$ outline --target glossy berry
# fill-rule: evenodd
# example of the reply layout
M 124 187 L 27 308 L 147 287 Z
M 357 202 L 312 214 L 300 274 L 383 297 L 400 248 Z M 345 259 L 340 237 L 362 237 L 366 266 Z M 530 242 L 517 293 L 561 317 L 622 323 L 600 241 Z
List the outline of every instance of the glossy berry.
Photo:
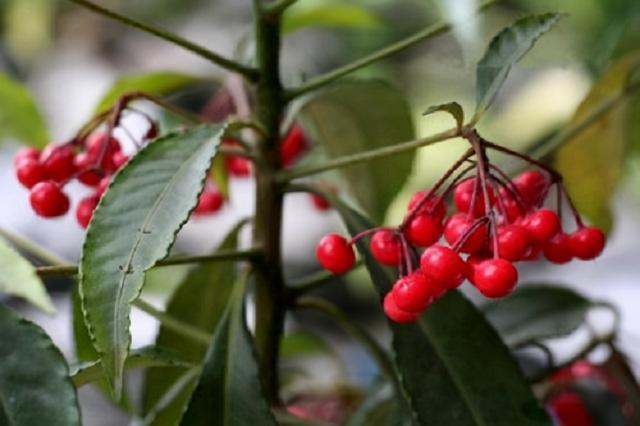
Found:
M 373 257 L 380 263 L 391 266 L 395 266 L 399 264 L 401 260 L 401 242 L 398 236 L 393 231 L 387 230 L 380 230 L 373 234 L 370 241 L 370 250 Z
M 99 201 L 99 197 L 92 195 L 81 200 L 76 207 L 76 211 L 75 212 L 77 221 L 82 228 L 86 228 L 88 225 L 91 219 Z
M 536 206 L 548 188 L 550 181 L 545 175 L 540 172 L 535 170 L 523 172 L 517 176 L 512 181 L 517 189 L 523 200 L 531 206 Z
M 484 224 L 479 226 L 471 232 L 471 230 L 474 225 L 475 219 L 471 218 L 465 213 L 458 213 L 449 218 L 445 225 L 444 232 L 444 236 L 448 243 L 453 246 L 464 237 L 466 241 L 461 245 L 460 251 L 466 253 L 476 253 L 481 251 L 485 248 L 485 244 L 487 235 L 487 228 Z
M 43 217 L 55 217 L 64 215 L 68 211 L 70 204 L 69 198 L 64 193 L 58 184 L 52 181 L 45 181 L 37 184 L 31 189 L 30 196 L 30 203 L 34 211 L 39 215 Z
M 345 238 L 337 234 L 328 234 L 320 240 L 316 248 L 316 255 L 319 262 L 324 268 L 336 274 L 341 274 L 351 269 L 355 263 L 355 255 L 353 249 Z
M 40 160 L 40 152 L 38 149 L 31 147 L 23 147 L 18 150 L 14 158 L 14 167 L 18 167 L 22 161 L 27 160 Z
M 310 194 L 310 199 L 314 207 L 318 210 L 323 211 L 327 210 L 331 208 L 331 205 L 327 199 L 319 195 L 315 194 Z
M 404 311 L 399 308 L 396 303 L 393 290 L 391 291 L 385 296 L 383 304 L 384 311 L 387 317 L 391 320 L 397 323 L 412 323 L 416 321 L 419 315 L 418 313 Z
M 579 394 L 571 391 L 563 391 L 550 398 L 546 404 L 547 408 L 550 412 L 554 420 L 554 424 L 558 426 L 594 426 L 596 424 L 584 403 Z
M 506 260 L 497 258 L 485 260 L 477 264 L 473 268 L 473 283 L 480 292 L 480 293 L 489 298 L 498 298 L 506 296 L 513 290 L 517 283 L 518 278 L 518 274 L 517 270 L 512 263 Z
M 247 177 L 251 175 L 252 167 L 250 160 L 242 157 L 236 156 L 226 156 L 225 159 L 226 166 L 229 174 L 235 177 Z
M 111 160 L 115 170 L 119 170 L 129 159 L 129 157 L 120 151 L 117 151 L 112 155 Z
M 563 264 L 572 260 L 573 256 L 571 245 L 570 238 L 567 234 L 561 232 L 544 244 L 543 251 L 544 257 L 550 262 L 558 264 Z
M 466 277 L 471 283 L 475 285 L 474 277 L 475 269 L 479 264 L 485 261 L 491 259 L 485 256 L 475 255 L 471 255 L 466 259 L 467 269 L 467 273 Z
M 43 165 L 36 159 L 24 157 L 16 167 L 16 177 L 21 184 L 27 188 L 32 188 L 36 184 L 46 179 L 47 175 Z
M 101 179 L 96 188 L 95 193 L 96 196 L 101 197 L 107 189 L 111 181 L 111 177 L 107 176 Z
M 454 202 L 458 211 L 466 213 L 470 211 L 476 183 L 476 179 L 472 178 L 464 181 L 457 185 L 454 191 Z M 484 195 L 480 185 L 478 185 L 476 196 L 476 200 L 473 209 L 473 215 L 476 217 L 480 217 L 486 214 Z M 493 205 L 495 198 L 494 192 L 491 188 L 487 188 L 487 191 L 490 204 Z
M 103 132 L 95 132 L 88 137 L 85 142 L 86 152 L 89 158 L 95 166 L 103 154 L 102 160 L 98 166 L 107 173 L 113 173 L 118 169 L 113 161 L 114 154 L 121 151 L 121 146 L 119 140 L 114 137 L 112 137 L 107 140 L 107 135 Z
M 560 229 L 560 222 L 558 216 L 554 211 L 547 209 L 540 209 L 526 216 L 524 221 L 524 225 L 529 235 L 531 242 L 537 244 L 543 244 L 545 243 L 555 236 Z
M 600 255 L 604 248 L 605 244 L 605 235 L 601 230 L 595 227 L 583 227 L 570 235 L 570 243 L 571 251 L 575 257 L 584 260 L 590 260 L 595 258 Z
M 521 260 L 527 253 L 529 248 L 529 238 L 526 229 L 518 225 L 505 225 L 498 227 L 497 231 L 498 245 L 498 253 L 499 257 L 507 260 L 513 262 Z
M 404 232 L 408 240 L 414 245 L 424 247 L 429 246 L 437 242 L 442 234 L 443 228 L 441 220 L 436 217 L 425 214 L 417 214 L 409 223 Z
M 70 178 L 75 173 L 76 169 L 74 163 L 75 154 L 73 148 L 67 145 L 51 145 L 42 152 L 41 161 L 48 177 L 57 182 L 63 182 Z
M 446 207 L 443 200 L 438 196 L 434 195 L 430 200 L 426 201 L 420 209 L 418 214 L 424 214 L 432 216 L 441 220 L 445 217 L 446 213 Z M 422 201 L 423 197 L 427 196 L 429 192 L 427 191 L 419 191 L 414 194 L 410 200 L 408 204 L 407 210 L 410 211 L 412 210 Z
M 285 167 L 290 165 L 296 161 L 299 156 L 303 153 L 307 146 L 307 142 L 300 126 L 294 125 L 281 143 L 280 148 L 280 154 L 281 162 Z
M 392 289 L 394 300 L 398 308 L 403 311 L 420 313 L 424 311 L 431 302 L 433 298 L 433 286 L 429 277 L 417 270 L 416 272 L 401 278 L 395 283 Z
M 88 154 L 83 152 L 78 154 L 74 159 L 74 166 L 79 172 L 77 179 L 82 183 L 89 186 L 94 187 L 99 184 L 99 183 L 102 178 L 101 174 L 94 170 L 93 169 L 94 165 L 94 160 L 92 160 Z
M 221 193 L 216 189 L 205 189 L 200 196 L 199 200 L 194 212 L 195 214 L 200 215 L 212 214 L 218 211 L 222 206 L 224 202 L 224 199 Z
M 433 286 L 438 290 L 436 296 L 448 289 L 456 288 L 463 282 L 467 274 L 467 265 L 455 251 L 448 247 L 440 245 L 433 245 L 425 250 L 420 259 L 420 264 L 422 272 L 433 280 Z

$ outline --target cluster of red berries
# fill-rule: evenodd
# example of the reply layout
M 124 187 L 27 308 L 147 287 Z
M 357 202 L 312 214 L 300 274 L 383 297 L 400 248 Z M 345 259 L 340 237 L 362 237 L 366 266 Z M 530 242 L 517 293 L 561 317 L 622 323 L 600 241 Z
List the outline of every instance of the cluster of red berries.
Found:
M 396 228 L 375 228 L 362 232 L 350 240 L 336 234 L 327 235 L 319 243 L 316 250 L 318 260 L 325 269 L 337 274 L 347 272 L 355 263 L 354 244 L 366 235 L 371 235 L 369 245 L 370 253 L 380 264 L 399 267 L 400 277 L 384 300 L 384 311 L 389 318 L 400 323 L 413 322 L 431 304 L 447 291 L 458 287 L 467 278 L 484 297 L 497 298 L 507 296 L 517 284 L 518 274 L 514 262 L 539 259 L 542 255 L 551 262 L 560 264 L 568 262 L 574 258 L 588 260 L 595 258 L 602 252 L 605 244 L 605 234 L 597 228 L 584 225 L 568 197 L 578 229 L 569 235 L 563 231 L 561 213 L 564 191 L 560 177 L 555 171 L 532 159 L 481 139 L 473 132 L 474 148 L 469 151 L 429 190 L 416 193 L 409 202 L 408 211 L 402 223 Z M 526 171 L 511 179 L 495 165 L 489 163 L 486 148 L 493 148 L 526 160 L 543 169 Z M 543 206 L 552 187 L 556 188 L 558 201 L 555 211 Z M 455 210 L 448 218 L 445 200 L 452 197 Z M 426 248 L 420 255 L 417 249 Z

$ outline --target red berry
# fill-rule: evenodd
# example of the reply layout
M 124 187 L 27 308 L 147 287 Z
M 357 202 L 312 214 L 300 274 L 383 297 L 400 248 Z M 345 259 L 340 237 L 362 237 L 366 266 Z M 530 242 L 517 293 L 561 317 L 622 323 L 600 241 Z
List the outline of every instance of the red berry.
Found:
M 76 218 L 78 222 L 82 228 L 87 228 L 88 225 L 99 202 L 99 197 L 93 195 L 82 199 L 78 204 L 76 208 Z
M 497 231 L 498 245 L 498 253 L 499 257 L 507 260 L 513 262 L 521 260 L 527 253 L 529 248 L 529 238 L 526 229 L 518 225 L 505 225 L 498 227 Z
M 599 229 L 595 227 L 583 227 L 570 235 L 570 245 L 572 254 L 576 257 L 583 260 L 590 260 L 595 258 L 600 255 L 604 248 L 606 239 L 604 233 Z
M 476 253 L 481 251 L 485 248 L 485 244 L 487 236 L 487 228 L 484 224 L 479 226 L 467 236 L 468 233 L 474 225 L 475 219 L 471 218 L 465 213 L 457 213 L 450 218 L 445 225 L 444 232 L 444 236 L 448 243 L 453 247 L 460 239 L 465 238 L 465 242 L 460 249 L 461 252 L 468 253 Z
M 14 167 L 18 167 L 21 162 L 25 160 L 40 160 L 40 152 L 38 149 L 31 147 L 23 147 L 18 150 L 14 158 Z
M 448 289 L 457 288 L 464 280 L 467 273 L 467 266 L 460 256 L 453 249 L 440 245 L 435 245 L 426 249 L 422 255 L 420 261 L 421 269 L 423 273 L 432 278 L 434 287 L 437 289 L 436 296 Z
M 94 170 L 92 170 L 94 161 L 90 157 L 87 153 L 83 152 L 78 154 L 74 159 L 74 165 L 76 169 L 80 172 L 77 177 L 78 181 L 84 184 L 89 186 L 94 187 L 99 184 L 99 183 L 102 178 L 100 174 Z
M 432 301 L 434 296 L 432 280 L 426 275 L 420 271 L 415 272 L 402 278 L 395 283 L 392 291 L 394 299 L 398 308 L 404 311 L 418 313 L 423 312 Z
M 374 258 L 379 262 L 386 265 L 395 266 L 399 264 L 402 258 L 401 253 L 402 248 L 400 239 L 393 231 L 387 230 L 381 230 L 374 233 L 370 241 L 370 251 Z
M 331 208 L 331 205 L 327 199 L 323 197 L 316 194 L 310 194 L 310 198 L 315 208 L 322 211 L 327 210 Z
M 441 220 L 445 217 L 446 213 L 446 207 L 443 200 L 437 195 L 433 195 L 430 200 L 426 201 L 417 214 L 424 214 L 432 216 L 437 218 Z M 414 194 L 410 200 L 408 204 L 408 211 L 410 211 L 420 203 L 424 197 L 428 195 L 429 191 L 419 191 Z
M 43 165 L 36 159 L 24 157 L 16 167 L 16 175 L 19 182 L 27 188 L 32 188 L 36 184 L 46 179 L 47 175 Z
M 454 202 L 458 210 L 458 211 L 466 213 L 471 209 L 472 200 L 474 193 L 474 188 L 476 184 L 476 178 L 472 178 L 464 181 L 457 185 L 454 191 Z M 473 209 L 473 215 L 476 217 L 480 217 L 486 214 L 484 195 L 481 187 L 478 185 L 476 196 L 476 200 Z M 494 205 L 495 197 L 493 190 L 489 186 L 487 189 L 490 205 Z
M 532 206 L 536 206 L 541 200 L 541 198 L 548 188 L 550 182 L 548 178 L 540 172 L 535 170 L 523 172 L 517 176 L 512 181 L 525 202 Z
M 106 176 L 101 179 L 97 186 L 95 194 L 96 196 L 101 197 L 107 189 L 111 181 L 111 177 L 110 176 Z
M 57 182 L 63 182 L 70 178 L 76 171 L 74 164 L 75 153 L 72 147 L 68 145 L 51 145 L 42 152 L 41 161 L 49 178 Z
M 554 211 L 547 209 L 540 209 L 529 214 L 525 219 L 523 223 L 529 235 L 531 241 L 536 244 L 542 244 L 548 241 L 555 236 L 560 229 L 560 222 L 558 216 Z
M 232 176 L 239 177 L 247 177 L 251 175 L 252 166 L 250 160 L 242 157 L 236 156 L 225 156 L 225 161 L 228 171 Z
M 554 424 L 558 426 L 594 426 L 595 423 L 580 396 L 580 395 L 574 392 L 565 390 L 553 396 L 546 404 L 554 419 Z
M 280 148 L 280 154 L 281 162 L 285 167 L 291 165 L 307 147 L 307 142 L 300 126 L 294 124 L 289 132 L 281 143 Z
M 355 255 L 353 249 L 345 238 L 337 234 L 328 234 L 320 240 L 316 248 L 316 255 L 320 264 L 326 269 L 336 274 L 340 274 L 346 272 L 352 268 L 355 263 Z
M 30 196 L 30 203 L 34 211 L 39 215 L 43 217 L 55 217 L 63 215 L 68 211 L 70 203 L 68 198 L 57 183 L 50 181 L 45 181 L 37 184 L 31 189 Z
M 485 261 L 491 259 L 486 257 L 477 255 L 471 255 L 466 259 L 467 269 L 467 273 L 466 277 L 471 283 L 475 285 L 474 279 L 475 269 L 479 264 Z
M 419 315 L 418 313 L 404 311 L 399 308 L 396 303 L 394 296 L 394 292 L 390 291 L 385 297 L 383 303 L 384 311 L 387 317 L 391 320 L 397 323 L 412 323 L 416 321 Z
M 119 140 L 112 136 L 107 143 L 107 135 L 103 132 L 95 132 L 88 137 L 85 142 L 86 151 L 92 163 L 96 163 L 102 154 L 103 155 L 102 160 L 98 166 L 108 173 L 114 173 L 117 169 L 113 161 L 114 154 L 121 151 L 121 146 Z
M 153 122 L 149 122 L 150 126 L 147 131 L 147 132 L 144 137 L 144 139 L 149 140 L 155 139 L 158 135 L 159 131 L 157 123 Z
M 571 245 L 570 238 L 567 234 L 561 232 L 544 244 L 543 252 L 546 259 L 553 263 L 560 264 L 566 263 L 572 260 L 573 256 Z
M 543 253 L 543 245 L 541 245 L 531 244 L 529 248 L 526 255 L 524 256 L 522 260 L 525 261 L 536 261 L 540 259 L 540 257 Z
M 197 215 L 201 215 L 212 214 L 218 211 L 222 206 L 224 202 L 224 199 L 221 193 L 216 189 L 206 189 L 200 196 L 199 201 L 195 209 L 194 213 Z
M 405 234 L 411 243 L 418 246 L 427 247 L 437 242 L 442 234 L 443 227 L 440 219 L 424 214 L 417 214 L 410 222 L 405 230 Z
M 518 272 L 511 262 L 498 258 L 496 259 L 489 259 L 479 263 L 473 267 L 473 283 L 476 287 L 485 297 L 494 298 L 504 297 L 510 293 L 516 285 L 518 278 Z
M 129 159 L 129 157 L 121 152 L 122 151 L 116 151 L 112 156 L 111 160 L 115 170 L 119 170 Z

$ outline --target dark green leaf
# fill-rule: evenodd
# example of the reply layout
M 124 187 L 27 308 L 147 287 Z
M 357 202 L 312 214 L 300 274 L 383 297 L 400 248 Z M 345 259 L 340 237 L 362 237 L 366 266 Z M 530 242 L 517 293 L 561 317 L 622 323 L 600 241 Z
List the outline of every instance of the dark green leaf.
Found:
M 374 386 L 362 403 L 358 407 L 354 413 L 347 419 L 345 426 L 389 426 L 393 425 L 400 426 L 412 426 L 411 419 L 407 417 L 398 404 L 398 400 L 394 394 L 392 386 L 388 383 L 383 383 Z
M 131 303 L 138 297 L 143 285 L 144 273 L 167 255 L 176 235 L 194 208 L 224 128 L 219 125 L 203 125 L 181 133 L 172 133 L 147 145 L 116 175 L 95 212 L 86 236 L 79 270 L 81 299 L 84 316 L 95 346 L 100 354 L 107 378 L 117 397 L 121 393 L 124 362 L 128 353 L 131 338 L 129 333 Z
M 456 102 L 452 102 L 444 104 L 429 107 L 422 115 L 428 115 L 437 112 L 446 112 L 450 114 L 456 121 L 458 129 L 462 127 L 464 123 L 464 112 L 462 106 Z
M 522 58 L 534 45 L 538 38 L 551 29 L 561 16 L 557 14 L 550 13 L 539 15 L 529 16 L 521 19 L 503 30 L 493 39 L 483 57 L 477 65 L 476 74 L 476 93 L 477 107 L 476 115 L 483 113 L 491 103 L 505 80 L 512 66 Z
M 225 314 L 216 327 L 205 361 L 199 381 L 180 424 L 186 426 L 196 426 L 200 425 L 213 426 L 222 425 L 226 426 L 245 425 L 276 425 L 275 421 L 268 405 L 262 395 L 257 363 L 253 347 L 252 339 L 245 322 L 244 296 L 246 285 L 243 279 L 236 284 Z
M 338 84 L 314 96 L 300 111 L 300 120 L 303 127 L 325 147 L 329 156 L 334 158 L 408 141 L 414 139 L 414 131 L 409 107 L 403 94 L 386 84 L 378 81 L 354 81 Z M 376 221 L 381 221 L 389 205 L 402 187 L 411 173 L 414 155 L 413 151 L 377 160 L 360 165 L 352 166 L 341 170 L 351 193 Z
M 592 306 L 591 302 L 573 291 L 565 288 L 546 286 L 526 286 L 517 290 L 507 298 L 488 303 L 483 309 L 485 315 L 508 345 L 515 346 L 529 342 L 566 335 L 573 331 L 584 322 L 587 313 Z
M 37 274 L 33 265 L 12 248 L 0 237 L 0 295 L 2 293 L 23 298 L 40 309 L 48 313 L 53 313 L 55 309 L 43 283 Z
M 205 263 L 192 270 L 178 287 L 171 298 L 166 308 L 167 314 L 183 322 L 203 330 L 213 332 L 226 308 L 236 277 L 235 264 L 230 261 Z M 182 369 L 149 369 L 146 374 L 143 395 L 143 405 L 145 413 L 155 407 L 165 394 L 183 375 Z M 156 341 L 156 345 L 178 352 L 184 359 L 200 364 L 206 353 L 206 347 L 161 325 Z M 196 381 L 192 380 L 188 386 L 183 386 L 171 403 L 166 405 L 160 412 L 156 413 L 152 424 L 156 426 L 175 425 L 183 413 Z M 220 246 L 219 250 L 237 249 L 237 235 L 244 222 L 231 231 Z
M 80 426 L 80 415 L 76 393 L 70 378 L 67 364 L 63 356 L 43 330 L 34 324 L 18 317 L 7 307 L 0 303 L 0 424 L 8 426 L 33 426 L 37 425 L 58 426 Z
M 373 29 L 381 27 L 382 24 L 378 17 L 369 10 L 359 5 L 333 1 L 329 2 L 324 1 L 322 2 L 302 2 L 288 9 L 285 14 L 283 20 L 282 28 L 283 33 L 291 33 L 304 28 L 313 26 L 332 27 L 338 27 L 362 29 Z
M 530 425 L 550 425 L 547 415 L 539 406 L 517 365 L 495 331 L 476 308 L 457 291 L 452 291 L 433 304 L 417 323 L 405 325 L 391 324 L 396 364 L 412 416 L 421 425 L 454 425 L 458 426 L 475 425 L 497 426 Z M 382 268 L 371 256 L 365 243 L 359 241 L 358 248 L 380 297 L 384 296 L 396 279 L 389 269 Z M 369 220 L 332 196 L 333 204 L 341 214 L 352 235 L 374 226 Z
M 14 139 L 18 142 L 40 148 L 44 147 L 49 141 L 47 126 L 34 101 L 26 88 L 6 75 L 0 72 L 0 140 L 8 138 Z

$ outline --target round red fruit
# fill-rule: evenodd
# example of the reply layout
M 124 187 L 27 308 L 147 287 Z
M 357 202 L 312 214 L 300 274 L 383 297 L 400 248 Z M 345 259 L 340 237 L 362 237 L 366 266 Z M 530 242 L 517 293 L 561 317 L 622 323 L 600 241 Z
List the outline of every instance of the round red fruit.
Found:
M 110 176 L 106 176 L 101 179 L 96 188 L 95 196 L 101 197 L 106 191 L 111 181 L 111 177 Z
M 40 152 L 38 149 L 31 147 L 23 147 L 18 150 L 14 158 L 14 167 L 18 167 L 21 162 L 25 160 L 39 160 L 40 156 Z
M 16 177 L 21 184 L 27 188 L 32 188 L 36 184 L 46 179 L 47 175 L 43 166 L 37 159 L 29 158 L 23 158 L 16 167 Z
M 474 195 L 474 188 L 476 184 L 476 178 L 472 178 L 464 181 L 457 185 L 454 191 L 454 202 L 458 210 L 458 211 L 466 213 L 471 209 L 472 199 Z M 486 214 L 484 194 L 479 184 L 476 190 L 476 198 L 473 209 L 473 215 L 476 217 L 480 217 Z M 495 200 L 495 196 L 492 189 L 488 186 L 487 191 L 490 204 L 492 206 Z
M 455 251 L 448 247 L 440 245 L 435 245 L 426 249 L 421 257 L 420 263 L 422 272 L 433 280 L 433 286 L 437 290 L 433 296 L 437 296 L 448 289 L 456 288 L 463 282 L 467 274 L 467 265 Z
M 315 194 L 310 194 L 310 198 L 313 205 L 317 210 L 323 211 L 327 210 L 331 208 L 331 205 L 327 199 L 319 195 Z
M 529 247 L 529 238 L 526 229 L 518 225 L 506 225 L 498 227 L 497 231 L 498 243 L 498 253 L 499 257 L 512 262 L 519 261 L 527 254 Z
M 489 259 L 489 258 L 482 256 L 472 255 L 467 258 L 466 262 L 467 266 L 467 273 L 466 278 L 473 284 L 475 284 L 474 280 L 475 268 L 481 263 Z
M 355 263 L 355 254 L 353 249 L 345 238 L 337 234 L 328 234 L 320 240 L 316 248 L 316 255 L 319 262 L 324 268 L 336 274 L 344 273 L 351 269 Z
M 402 250 L 400 238 L 391 230 L 381 230 L 376 232 L 375 232 L 371 238 L 370 245 L 370 251 L 374 258 L 379 262 L 386 265 L 395 266 L 399 264 L 401 260 L 401 250 Z
M 31 189 L 30 196 L 30 203 L 34 211 L 39 215 L 43 217 L 55 217 L 64 215 L 68 211 L 70 203 L 69 199 L 57 183 L 50 181 L 45 181 L 37 184 Z
M 392 292 L 397 307 L 403 311 L 420 313 L 423 312 L 432 301 L 434 296 L 433 291 L 433 286 L 429 277 L 421 272 L 418 271 L 401 278 L 395 283 Z
M 596 424 L 591 416 L 579 394 L 571 391 L 562 391 L 549 399 L 546 405 L 553 417 L 555 425 L 562 426 L 593 426 Z
M 583 260 L 590 260 L 595 258 L 601 254 L 605 246 L 606 238 L 603 232 L 599 229 L 595 227 L 583 227 L 570 235 L 570 245 L 572 254 L 576 257 Z
M 116 151 L 113 155 L 112 154 L 111 161 L 115 170 L 119 170 L 129 159 L 129 157 L 120 151 Z
M 432 245 L 439 240 L 443 230 L 442 221 L 436 217 L 424 214 L 417 214 L 410 222 L 405 230 L 405 234 L 411 243 L 418 246 L 425 247 Z
M 475 265 L 473 269 L 473 283 L 480 292 L 480 293 L 489 298 L 498 298 L 506 296 L 513 290 L 517 283 L 518 277 L 518 272 L 512 263 L 506 260 L 497 258 L 498 259 L 489 259 Z
M 247 177 L 251 175 L 251 169 L 252 171 L 251 162 L 247 159 L 242 157 L 236 156 L 225 156 L 225 161 L 228 171 L 232 176 L 239 177 Z
M 224 199 L 221 193 L 216 189 L 206 189 L 200 196 L 199 201 L 194 212 L 195 214 L 200 215 L 212 214 L 218 211 L 222 206 L 224 202 Z
M 560 229 L 560 222 L 558 216 L 554 211 L 547 209 L 540 209 L 526 216 L 524 223 L 531 241 L 536 244 L 544 244 L 556 235 Z
M 77 221 L 82 228 L 87 228 L 88 225 L 98 204 L 99 200 L 97 196 L 93 195 L 82 199 L 78 204 L 75 212 Z
M 441 220 L 446 216 L 446 206 L 440 196 L 432 195 L 430 199 L 423 204 L 417 214 L 424 214 L 432 216 Z M 429 191 L 419 191 L 412 196 L 408 204 L 408 211 L 413 210 L 418 204 L 422 202 L 423 198 L 429 194 Z
M 73 148 L 68 145 L 51 145 L 43 151 L 41 160 L 48 177 L 57 182 L 63 182 L 70 178 L 75 173 L 76 169 L 74 163 L 75 154 Z
M 566 234 L 561 232 L 544 244 L 543 251 L 544 257 L 550 262 L 558 264 L 563 264 L 572 260 L 573 256 L 571 246 L 570 237 Z
M 87 153 L 83 152 L 75 156 L 74 161 L 74 165 L 76 169 L 80 172 L 76 178 L 82 183 L 89 186 L 94 187 L 99 184 L 99 183 L 102 178 L 100 174 L 93 169 L 93 161 Z
M 520 174 L 513 179 L 514 184 L 525 202 L 532 206 L 536 206 L 540 202 L 542 197 L 547 190 L 550 182 L 546 176 L 540 172 L 535 170 L 529 170 L 531 171 L 526 171 Z
M 300 126 L 294 125 L 285 137 L 280 146 L 280 154 L 281 162 L 285 167 L 291 165 L 302 153 L 306 149 L 307 145 L 306 139 Z
M 444 236 L 448 243 L 453 246 L 464 238 L 465 241 L 460 248 L 461 252 L 473 254 L 484 250 L 487 237 L 487 227 L 483 224 L 478 226 L 472 231 L 476 220 L 463 213 L 457 213 L 450 218 L 445 225 L 444 230 Z
M 404 311 L 399 308 L 396 303 L 394 296 L 394 292 L 390 291 L 385 297 L 383 303 L 384 311 L 387 317 L 394 322 L 403 324 L 408 323 L 412 323 L 416 321 L 419 315 L 418 313 Z

